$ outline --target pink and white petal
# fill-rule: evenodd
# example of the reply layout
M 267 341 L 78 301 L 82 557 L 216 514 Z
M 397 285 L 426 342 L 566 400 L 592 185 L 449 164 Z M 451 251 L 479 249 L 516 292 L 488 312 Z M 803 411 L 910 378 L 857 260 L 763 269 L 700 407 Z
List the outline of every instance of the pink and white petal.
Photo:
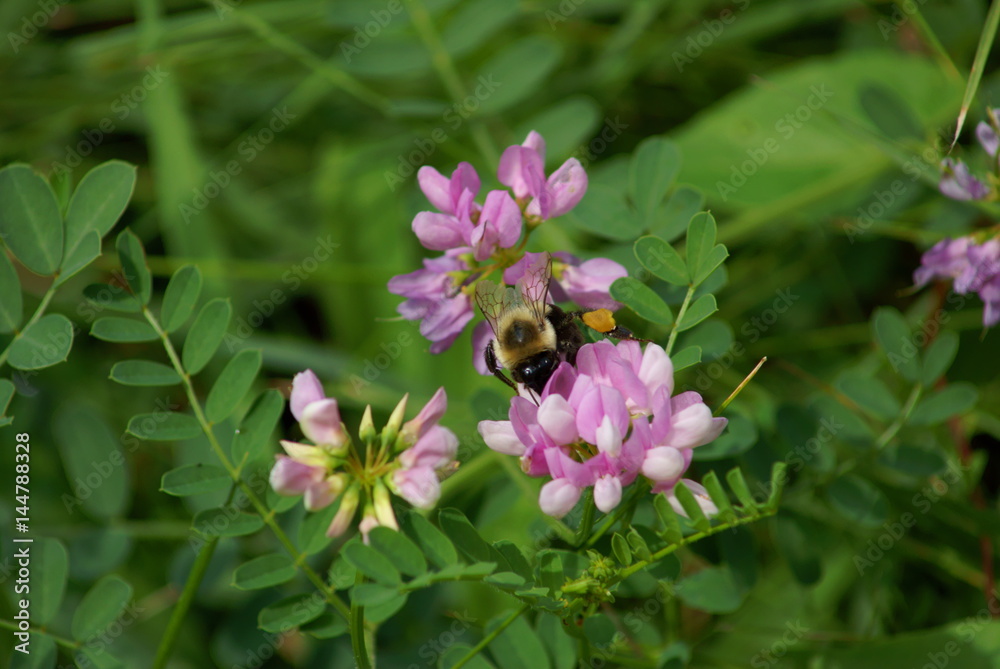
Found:
M 340 446 L 346 443 L 346 437 L 341 422 L 337 401 L 333 397 L 308 404 L 302 413 L 300 425 L 305 436 L 318 445 L 327 445 Z
M 594 484 L 594 499 L 595 505 L 601 512 L 608 513 L 617 507 L 621 500 L 622 494 L 622 486 L 621 482 L 617 477 L 610 475 L 603 475 Z
M 420 212 L 415 217 L 412 224 L 413 231 L 422 245 L 429 250 L 444 251 L 461 246 L 467 243 L 462 233 L 462 227 L 458 220 L 452 215 L 430 212 Z
M 269 481 L 272 488 L 279 494 L 289 496 L 304 494 L 308 488 L 323 479 L 325 472 L 323 468 L 307 465 L 287 456 L 281 455 L 275 455 L 276 462 L 269 475 Z
M 297 373 L 293 379 L 290 397 L 290 406 L 293 416 L 297 421 L 301 420 L 302 413 L 306 406 L 313 402 L 325 399 L 325 393 L 321 383 L 313 371 L 308 369 L 302 372 Z
M 524 455 L 526 446 L 518 437 L 510 421 L 500 421 L 482 420 L 478 425 L 478 431 L 486 444 L 490 449 L 504 454 L 518 456 Z
M 566 398 L 556 393 L 545 398 L 539 406 L 537 417 L 538 423 L 547 434 L 559 445 L 572 443 L 579 439 L 579 433 L 576 427 L 576 417 L 575 412 Z
M 581 490 L 565 479 L 560 478 L 548 482 L 541 489 L 539 497 L 539 505 L 542 511 L 548 515 L 557 518 L 561 518 L 570 512 L 579 500 Z
M 422 191 L 429 201 L 438 211 L 448 214 L 454 214 L 454 199 L 452 195 L 451 180 L 438 172 L 435 168 L 428 166 L 422 166 L 418 172 L 418 182 Z

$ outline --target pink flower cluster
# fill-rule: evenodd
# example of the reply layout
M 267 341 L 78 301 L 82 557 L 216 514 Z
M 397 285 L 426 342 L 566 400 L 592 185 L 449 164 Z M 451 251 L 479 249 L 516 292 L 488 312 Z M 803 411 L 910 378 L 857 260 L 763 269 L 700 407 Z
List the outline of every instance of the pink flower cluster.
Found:
M 397 309 L 405 319 L 420 321 L 420 333 L 431 342 L 430 351 L 438 354 L 448 349 L 474 317 L 474 283 L 495 270 L 504 270 L 503 281 L 511 286 L 525 269 L 523 249 L 527 234 L 544 221 L 565 214 L 577 205 L 587 190 L 587 176 L 578 160 L 571 157 L 546 178 L 544 171 L 546 148 L 543 138 L 532 130 L 523 144 L 507 147 L 500 160 L 497 180 L 511 190 L 491 190 L 480 205 L 477 201 L 482 182 L 472 165 L 462 162 L 448 178 L 427 165 L 417 172 L 420 188 L 437 211 L 419 212 L 411 226 L 424 248 L 445 252 L 442 256 L 423 260 L 424 268 L 392 278 L 387 285 L 390 292 L 407 298 Z M 627 273 L 623 266 L 603 258 L 583 262 L 569 254 L 555 254 L 554 274 L 564 290 L 555 297 L 569 297 L 588 309 L 615 304 L 607 297 L 611 282 Z
M 961 237 L 953 240 L 949 239 L 943 240 L 924 253 L 921 259 L 921 266 L 914 273 L 914 282 L 919 288 L 936 278 L 952 278 L 955 292 L 961 294 L 976 292 L 984 303 L 983 322 L 985 327 L 991 327 L 1000 322 L 1000 238 L 993 238 L 979 245 L 970 237 Z
M 377 440 L 369 406 L 358 432 L 365 447 L 355 444 L 344 428 L 336 399 L 326 397 L 320 381 L 310 369 L 294 376 L 290 401 L 292 413 L 310 444 L 281 440 L 285 454 L 279 454 L 270 475 L 270 485 L 277 493 L 290 496 L 303 495 L 305 508 L 310 511 L 321 510 L 340 498 L 340 506 L 327 532 L 327 536 L 340 536 L 350 527 L 359 507 L 363 509 L 360 528 L 365 538 L 373 527 L 382 526 L 399 529 L 390 499 L 390 491 L 419 508 L 431 508 L 441 494 L 437 471 L 453 463 L 459 441 L 451 431 L 437 424 L 447 408 L 447 397 L 442 387 L 411 421 L 403 423 L 407 396 L 400 401 Z
M 564 362 L 556 369 L 536 404 L 524 396 L 512 398 L 508 421 L 480 421 L 479 430 L 487 445 L 497 452 L 521 457 L 522 469 L 531 476 L 552 478 L 541 489 L 539 503 L 543 512 L 561 518 L 575 506 L 583 490 L 592 486 L 595 506 L 603 512 L 609 512 L 620 504 L 623 489 L 641 475 L 651 482 L 653 493 L 665 492 L 677 511 L 684 512 L 671 493 L 692 460 L 692 449 L 717 439 L 727 424 L 726 418 L 715 418 L 698 393 L 686 392 L 673 396 L 673 366 L 663 347 L 650 343 L 644 352 L 637 341 L 622 341 L 616 345 L 606 340 L 583 346 L 577 354 L 576 368 Z M 717 511 L 701 485 L 684 480 L 708 514 Z

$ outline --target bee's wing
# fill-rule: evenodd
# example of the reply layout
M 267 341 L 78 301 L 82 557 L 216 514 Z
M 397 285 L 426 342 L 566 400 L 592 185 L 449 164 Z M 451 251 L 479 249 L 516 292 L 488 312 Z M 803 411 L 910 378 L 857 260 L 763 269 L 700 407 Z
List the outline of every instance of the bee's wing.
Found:
M 549 284 L 552 272 L 552 260 L 549 254 L 545 253 L 532 261 L 517 284 L 517 293 L 532 312 L 537 322 L 544 322 L 546 314 Z
M 519 301 L 517 294 L 510 288 L 500 285 L 489 279 L 483 279 L 476 286 L 476 302 L 493 331 L 495 336 L 499 336 L 499 328 L 498 323 L 501 316 Z

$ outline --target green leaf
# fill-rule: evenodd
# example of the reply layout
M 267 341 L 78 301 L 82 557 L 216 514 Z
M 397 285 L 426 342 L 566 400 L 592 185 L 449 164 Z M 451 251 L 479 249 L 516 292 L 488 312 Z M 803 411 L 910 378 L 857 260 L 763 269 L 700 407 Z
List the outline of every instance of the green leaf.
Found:
M 23 303 L 20 283 L 15 269 L 4 249 L 0 248 L 0 333 L 10 333 L 16 330 L 23 320 Z
M 685 232 L 692 217 L 704 208 L 705 198 L 703 192 L 696 188 L 689 186 L 679 186 L 673 192 L 665 204 L 661 205 L 650 227 L 650 232 L 669 242 L 673 241 Z
M 182 326 L 190 317 L 199 298 L 202 286 L 202 277 L 199 269 L 193 265 L 187 265 L 177 270 L 170 279 L 164 294 L 161 310 L 161 321 L 163 329 L 168 332 L 173 332 Z
M 89 265 L 101 255 L 101 236 L 95 231 L 91 231 L 84 236 L 74 249 L 67 251 L 62 260 L 62 267 L 59 275 L 52 284 L 56 287 L 60 286 Z
M 537 581 L 540 585 L 550 590 L 552 596 L 556 596 L 561 590 L 566 580 L 561 557 L 558 552 L 551 550 L 542 550 L 536 556 L 539 573 Z
M 690 304 L 682 319 L 677 325 L 678 332 L 685 331 L 699 324 L 713 314 L 718 310 L 715 297 L 711 294 L 705 294 L 700 297 Z
M 654 496 L 654 508 L 657 515 L 664 526 L 663 537 L 668 543 L 673 544 L 680 542 L 683 538 L 683 533 L 677 513 L 663 494 L 658 494 Z
M 234 461 L 239 462 L 261 460 L 268 458 L 271 454 L 271 436 L 277 426 L 284 409 L 285 401 L 280 392 L 275 389 L 268 389 L 259 395 L 243 418 L 232 443 L 231 450 Z
M 164 473 L 161 479 L 161 491 L 174 496 L 187 496 L 219 491 L 228 489 L 233 483 L 232 477 L 222 467 L 197 463 L 182 466 Z
M 957 353 L 959 345 L 959 337 L 955 332 L 948 330 L 943 330 L 933 342 L 925 349 L 921 377 L 922 383 L 926 386 L 932 386 L 950 367 Z
M 117 238 L 116 246 L 125 279 L 131 291 L 144 305 L 148 303 L 152 293 L 152 278 L 146 262 L 144 250 L 139 238 L 126 228 Z
M 119 617 L 132 597 L 133 587 L 115 575 L 109 574 L 96 582 L 84 596 L 73 615 L 71 626 L 72 637 L 78 641 L 85 641 L 101 633 Z
M 192 439 L 202 434 L 200 425 L 194 416 L 167 411 L 160 411 L 153 413 L 139 414 L 132 417 L 129 421 L 127 431 L 137 437 L 146 440 L 169 441 Z
M 913 425 L 923 426 L 941 423 L 952 416 L 970 411 L 975 405 L 978 399 L 978 392 L 972 384 L 962 382 L 951 384 L 931 394 L 920 401 L 909 417 L 908 422 Z
M 296 568 L 290 557 L 284 554 L 275 553 L 257 557 L 246 562 L 235 569 L 233 576 L 233 587 L 244 590 L 251 590 L 267 588 L 284 583 L 294 578 L 297 572 Z
M 833 508 L 845 518 L 856 525 L 866 528 L 876 528 L 886 521 L 888 516 L 888 503 L 882 492 L 867 480 L 852 474 L 847 474 L 835 480 L 827 487 L 826 498 Z
M 705 488 L 711 499 L 718 509 L 718 517 L 725 522 L 733 522 L 736 518 L 736 513 L 732 507 L 728 496 L 721 484 L 715 471 L 710 471 L 702 477 L 702 484 Z M 756 426 L 754 426 L 754 432 L 756 435 Z
M 700 346 L 689 346 L 670 356 L 673 364 L 674 373 L 681 370 L 692 366 L 701 362 L 702 356 L 702 350 Z
M 110 371 L 109 378 L 123 385 L 130 386 L 162 386 L 179 384 L 183 381 L 179 374 L 170 366 L 157 362 L 138 359 L 121 361 L 115 364 Z
M 222 341 L 226 333 L 232 313 L 232 309 L 228 299 L 216 298 L 207 303 L 203 306 L 191 327 L 184 342 L 182 353 L 182 362 L 185 369 L 189 374 L 198 374 L 212 358 Z
M 545 645 L 552 665 L 554 669 L 575 669 L 577 665 L 576 645 L 565 631 L 562 620 L 558 616 L 547 614 L 540 614 L 537 619 L 536 628 L 539 637 Z
M 40 633 L 30 633 L 28 639 L 30 652 L 26 654 L 16 651 L 11 651 L 10 662 L 7 669 L 54 669 L 57 665 L 58 653 L 55 641 L 50 636 Z
M 328 506 L 320 511 L 307 514 L 299 525 L 297 543 L 302 553 L 309 555 L 317 553 L 329 545 L 332 540 L 326 533 L 341 504 L 337 503 Z
M 408 593 L 404 592 L 399 592 L 396 596 L 378 604 L 366 607 L 364 612 L 366 620 L 376 623 L 381 623 L 393 616 L 404 606 L 408 598 Z
M 703 273 L 703 269 L 715 245 L 717 230 L 715 219 L 710 212 L 701 212 L 693 216 L 688 226 L 686 240 L 686 259 L 689 275 L 695 284 L 700 283 L 697 277 L 706 277 L 710 272 Z
M 258 615 L 258 626 L 266 632 L 275 633 L 282 633 L 316 619 L 323 613 L 326 605 L 320 593 L 294 595 L 280 600 L 263 608 Z
M 643 230 L 643 221 L 627 207 L 619 190 L 604 184 L 592 183 L 588 185 L 586 195 L 574 209 L 566 215 L 566 219 L 580 229 L 607 239 L 624 242 L 631 242 Z
M 634 245 L 634 254 L 641 265 L 654 276 L 675 285 L 686 286 L 689 282 L 689 274 L 684 261 L 679 254 L 670 244 L 655 236 L 645 236 L 639 238 Z
M 858 99 L 861 107 L 875 126 L 889 139 L 896 140 L 916 139 L 922 141 L 925 135 L 920 123 L 915 117 L 908 103 L 894 90 L 879 83 L 868 83 L 861 86 L 858 93 Z
M 397 585 L 401 583 L 400 574 L 389 559 L 377 550 L 358 541 L 351 541 L 342 548 L 341 553 L 346 561 L 374 582 L 386 585 Z
M 399 591 L 397 587 L 390 587 L 374 583 L 365 583 L 356 585 L 351 589 L 350 593 L 351 601 L 363 606 L 377 606 L 388 602 L 399 596 Z
M 57 364 L 66 360 L 72 346 L 74 326 L 66 317 L 60 314 L 47 314 L 31 325 L 10 345 L 8 363 L 16 369 L 27 370 L 41 369 Z
M 13 397 L 16 389 L 13 383 L 9 380 L 4 378 L 0 378 L 0 417 L 7 416 L 6 412 Z
M 260 516 L 240 511 L 234 506 L 205 509 L 197 513 L 192 522 L 193 529 L 206 538 L 243 536 L 255 533 L 264 527 L 264 521 Z
M 628 530 L 627 537 L 627 541 L 632 551 L 642 560 L 652 560 L 652 555 L 647 543 L 634 527 Z
M 447 647 L 438 659 L 437 664 L 438 669 L 450 669 L 467 655 L 473 648 L 466 644 L 457 643 Z M 476 654 L 471 657 L 468 662 L 463 665 L 463 669 L 495 669 L 495 666 L 491 663 L 481 654 Z
M 516 590 L 525 585 L 526 581 L 522 576 L 511 571 L 504 571 L 487 576 L 483 579 L 485 583 L 492 585 L 503 590 L 512 591 Z
M 638 212 L 645 222 L 644 227 L 648 228 L 652 223 L 658 207 L 676 178 L 681 166 L 681 156 L 678 147 L 671 141 L 658 137 L 651 137 L 644 140 L 636 149 L 629 164 L 629 195 Z
M 489 544 L 485 542 L 464 514 L 459 509 L 447 508 L 441 510 L 439 514 L 439 521 L 442 529 L 455 545 L 473 562 L 484 562 L 494 560 Z
M 369 534 L 369 541 L 372 548 L 382 554 L 399 572 L 411 576 L 419 576 L 427 571 L 427 563 L 417 545 L 403 534 L 385 527 L 374 527 Z
M 509 541 L 501 540 L 492 545 L 507 561 L 513 571 L 523 577 L 526 583 L 533 582 L 533 570 L 522 552 L 516 545 Z
M 710 613 L 717 614 L 731 613 L 739 609 L 743 601 L 743 596 L 730 570 L 724 568 L 710 567 L 700 571 L 677 582 L 675 587 L 678 597 L 689 607 Z
M 786 516 L 778 515 L 773 522 L 773 534 L 776 547 L 787 561 L 792 572 L 798 582 L 804 585 L 812 585 L 820 579 L 822 571 L 821 559 L 822 553 L 820 547 L 811 535 L 810 529 L 796 516 Z
M 518 3 L 512 0 L 472 0 L 457 7 L 441 34 L 441 40 L 447 52 L 455 58 L 487 42 L 490 37 L 518 16 Z
M 106 341 L 118 343 L 125 343 L 144 342 L 157 340 L 159 336 L 152 326 L 145 322 L 123 317 L 105 317 L 97 320 L 92 325 L 90 334 L 99 339 Z
M 108 519 L 120 517 L 126 512 L 131 492 L 128 466 L 119 435 L 111 430 L 102 417 L 102 413 L 89 404 L 73 403 L 55 413 L 53 422 L 54 432 L 62 463 L 71 487 L 75 493 L 74 503 L 82 507 L 90 516 L 100 519 Z
M 112 160 L 97 166 L 84 175 L 74 192 L 67 209 L 66 222 L 65 254 L 63 264 L 64 271 L 68 267 L 70 258 L 77 256 L 86 239 L 96 236 L 98 243 L 112 229 L 126 208 L 132 195 L 136 179 L 136 168 L 122 161 Z
M 710 522 L 696 499 L 694 494 L 684 482 L 680 482 L 673 488 L 673 494 L 677 499 L 691 523 L 698 531 L 705 532 L 709 530 L 711 526 Z
M 219 423 L 229 416 L 248 392 L 260 369 L 262 361 L 261 351 L 257 349 L 245 349 L 238 352 L 227 364 L 210 390 L 205 407 L 206 415 L 210 423 Z
M 36 577 L 31 581 L 30 618 L 34 626 L 47 626 L 59 611 L 64 597 L 68 573 L 68 552 L 60 541 L 46 537 L 41 537 L 33 541 L 30 550 L 32 575 Z
M 884 306 L 876 308 L 872 321 L 872 328 L 874 337 L 881 347 L 886 356 L 893 370 L 911 382 L 917 382 L 920 378 L 920 368 L 919 353 L 912 339 L 910 327 L 898 310 L 891 307 Z
M 879 456 L 879 464 L 896 470 L 906 475 L 916 478 L 924 478 L 941 473 L 948 465 L 948 461 L 939 448 L 902 443 L 890 445 Z
M 523 616 L 519 616 L 490 643 L 489 650 L 501 669 L 549 669 L 550 665 L 545 648 L 538 636 Z M 484 633 L 489 634 L 510 616 L 510 610 L 493 617 L 485 626 Z
M 752 495 L 741 470 L 735 467 L 726 473 L 726 479 L 729 486 L 736 496 L 744 510 L 748 512 L 754 512 L 759 504 Z
M 476 80 L 477 90 L 481 103 L 476 116 L 487 116 L 497 114 L 524 100 L 541 89 L 544 81 L 562 58 L 560 43 L 546 37 L 530 36 L 513 42 L 508 42 L 491 58 L 481 68 Z M 530 68 L 525 67 L 525 63 L 532 63 Z
M 410 512 L 401 515 L 399 519 L 400 527 L 420 548 L 429 561 L 438 567 L 443 568 L 457 563 L 458 555 L 454 546 L 444 533 L 436 527 L 427 519 L 415 512 Z
M 98 308 L 98 313 L 106 309 L 126 313 L 137 313 L 141 311 L 142 305 L 137 298 L 122 287 L 115 285 L 97 283 L 87 285 L 83 290 L 84 297 Z
M 79 669 L 126 669 L 126 665 L 116 657 L 112 655 L 105 649 L 95 649 L 88 646 L 80 649 L 74 656 L 74 662 Z
M 319 639 L 332 639 L 347 633 L 348 631 L 348 622 L 342 615 L 334 613 L 330 611 L 326 611 L 314 620 L 300 626 L 300 631 Z
M 673 315 L 668 305 L 651 288 L 631 277 L 623 277 L 615 280 L 610 289 L 610 294 L 613 299 L 626 305 L 638 315 L 648 321 L 663 325 L 670 325 L 673 321 Z
M 336 590 L 343 590 L 355 584 L 357 579 L 357 570 L 345 560 L 341 556 L 337 556 L 334 560 L 330 567 L 328 574 L 331 586 Z
M 21 263 L 34 273 L 45 276 L 55 274 L 63 255 L 63 222 L 55 195 L 48 183 L 25 164 L 14 164 L 0 170 L 0 237 Z
M 883 420 L 892 420 L 898 416 L 902 409 L 901 404 L 886 385 L 879 378 L 862 376 L 855 374 L 843 376 L 838 384 L 841 390 L 863 410 Z

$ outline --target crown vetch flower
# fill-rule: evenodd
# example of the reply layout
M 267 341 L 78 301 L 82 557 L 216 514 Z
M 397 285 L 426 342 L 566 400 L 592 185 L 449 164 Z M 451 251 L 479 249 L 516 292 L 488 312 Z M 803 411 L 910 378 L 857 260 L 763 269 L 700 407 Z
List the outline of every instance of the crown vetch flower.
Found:
M 953 199 L 962 201 L 967 200 L 979 200 L 987 198 L 991 192 L 988 186 L 971 174 L 967 165 L 961 161 L 956 161 L 950 158 L 946 158 L 941 161 L 942 177 L 939 183 L 939 189 L 941 193 Z
M 453 465 L 459 442 L 452 432 L 438 424 L 447 407 L 447 397 L 442 387 L 412 420 L 403 423 L 408 396 L 402 398 L 381 433 L 376 433 L 368 406 L 358 430 L 361 444 L 355 443 L 344 428 L 335 399 L 325 397 L 320 381 L 312 371 L 307 370 L 294 376 L 290 404 L 304 435 L 314 443 L 310 444 L 281 440 L 285 454 L 278 454 L 269 477 L 272 488 L 281 495 L 303 495 L 306 510 L 314 511 L 327 507 L 339 498 L 340 505 L 327 531 L 328 536 L 341 536 L 351 525 L 359 508 L 363 511 L 359 527 L 366 542 L 371 528 L 378 526 L 398 529 L 390 492 L 421 508 L 430 508 L 440 496 L 439 471 Z
M 544 172 L 544 162 L 546 150 L 544 139 L 535 131 L 531 131 L 522 145 L 508 147 L 501 156 L 498 172 L 499 181 L 512 189 L 519 200 L 531 199 L 525 211 L 527 215 L 543 220 L 558 217 L 573 209 L 585 194 L 588 182 L 586 173 L 577 158 L 570 158 L 546 179 Z
M 957 239 L 944 239 L 923 254 L 920 267 L 914 272 L 914 283 L 920 288 L 933 279 L 954 279 L 953 287 L 956 293 L 963 294 L 976 292 L 984 303 L 983 322 L 985 327 L 991 327 L 1000 322 L 1000 238 L 992 238 L 978 245 L 972 237 L 961 237 Z
M 606 340 L 580 348 L 576 368 L 564 362 L 558 367 L 539 396 L 537 405 L 523 395 L 512 398 L 508 421 L 481 421 L 478 430 L 488 446 L 501 453 L 520 456 L 522 469 L 531 476 L 552 478 L 542 488 L 538 502 L 545 513 L 558 517 L 570 512 L 585 488 L 593 487 L 596 508 L 607 513 L 620 503 L 623 489 L 642 476 L 650 481 L 654 493 L 665 492 L 669 497 L 692 461 L 692 449 L 715 440 L 725 428 L 727 419 L 714 417 L 698 393 L 685 392 L 673 397 L 672 364 L 662 347 L 648 343 L 644 352 L 636 341 L 611 342 Z M 707 496 L 699 501 L 707 509 L 713 508 Z

